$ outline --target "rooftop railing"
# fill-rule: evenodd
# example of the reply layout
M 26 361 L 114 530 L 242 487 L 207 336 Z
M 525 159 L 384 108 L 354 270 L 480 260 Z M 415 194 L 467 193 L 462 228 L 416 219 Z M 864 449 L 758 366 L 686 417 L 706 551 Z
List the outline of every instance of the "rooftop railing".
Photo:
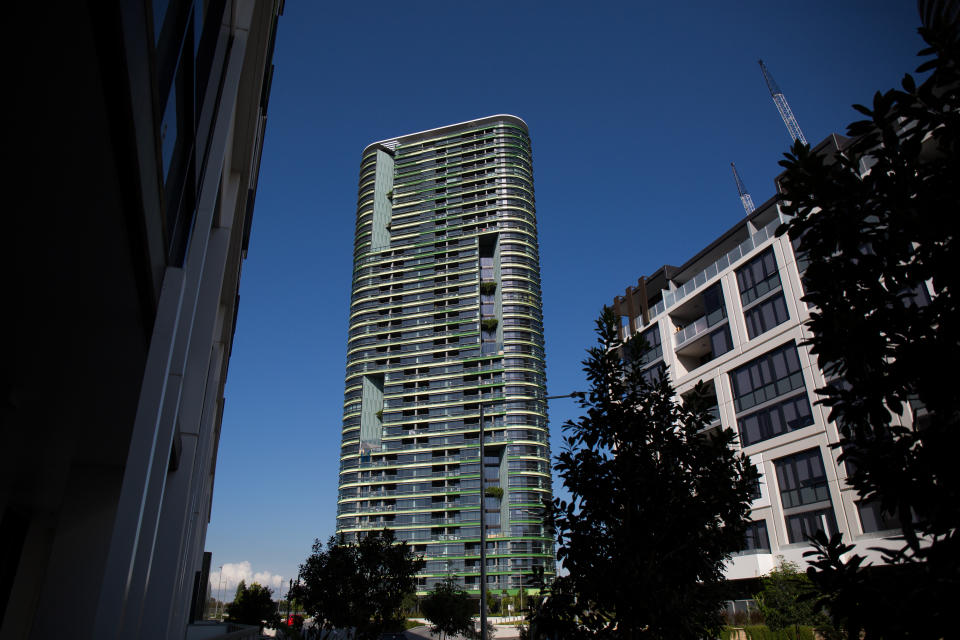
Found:
M 663 299 L 650 309 L 650 318 L 652 319 L 674 306 L 718 274 L 724 269 L 733 264 L 774 235 L 777 228 L 781 223 L 778 218 L 757 231 L 743 242 L 729 251 L 702 271 L 698 273 L 676 290 L 663 292 Z

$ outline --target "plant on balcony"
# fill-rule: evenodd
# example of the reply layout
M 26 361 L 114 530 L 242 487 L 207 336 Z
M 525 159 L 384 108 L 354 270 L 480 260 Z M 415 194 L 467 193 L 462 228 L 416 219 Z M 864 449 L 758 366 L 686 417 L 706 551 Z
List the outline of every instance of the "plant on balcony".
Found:
M 381 409 L 376 412 L 376 415 L 377 419 L 382 421 L 383 417 L 383 410 Z
M 491 295 L 495 293 L 498 284 L 494 281 L 484 281 L 480 283 L 480 293 L 484 295 Z
M 393 195 L 393 190 L 391 189 L 392 190 L 388 190 L 385 195 L 387 199 L 392 201 Z
M 503 487 L 494 486 L 492 487 L 487 487 L 484 492 L 485 497 L 491 497 L 499 499 L 497 500 L 502 500 L 504 493 Z
M 497 329 L 498 323 L 498 319 L 494 318 L 485 318 L 481 320 L 481 328 L 486 332 L 491 332 Z

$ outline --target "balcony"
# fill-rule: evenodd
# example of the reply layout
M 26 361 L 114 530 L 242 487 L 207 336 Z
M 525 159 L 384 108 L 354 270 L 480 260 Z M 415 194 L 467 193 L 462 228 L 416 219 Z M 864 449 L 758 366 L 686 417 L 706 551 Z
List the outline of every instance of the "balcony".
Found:
M 674 338 L 674 344 L 678 367 L 677 376 L 680 377 L 732 349 L 732 341 L 728 325 L 726 320 L 727 316 L 722 288 L 719 284 L 715 284 L 671 312 L 670 317 L 676 327 Z
M 706 316 L 702 316 L 691 323 L 680 329 L 674 334 L 674 345 L 678 350 L 687 342 L 705 333 L 711 329 Z
M 755 248 L 773 236 L 780 223 L 779 216 L 737 246 L 732 249 L 706 268 L 692 277 L 680 287 L 673 291 L 664 291 L 662 300 L 650 309 L 650 318 L 652 319 L 680 302 L 686 297 L 705 284 L 725 269 L 750 253 Z

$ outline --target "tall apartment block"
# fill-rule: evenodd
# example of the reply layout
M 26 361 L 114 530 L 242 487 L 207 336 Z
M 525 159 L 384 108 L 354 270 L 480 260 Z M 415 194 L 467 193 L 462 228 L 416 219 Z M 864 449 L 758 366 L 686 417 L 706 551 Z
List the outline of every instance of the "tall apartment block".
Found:
M 545 367 L 537 234 L 530 141 L 526 124 L 516 116 L 498 115 L 373 143 L 363 151 L 360 170 L 336 529 L 348 541 L 387 527 L 427 559 L 417 583 L 421 594 L 449 575 L 471 592 L 479 593 L 481 509 L 486 529 L 488 589 L 517 592 L 540 566 L 548 577 L 554 573 L 552 539 L 542 528 L 543 501 L 551 498 L 550 457 L 545 400 Z M 484 459 L 479 456 L 480 435 L 486 439 Z
M 2 359 L 0 418 L 0 638 L 164 639 L 226 635 L 226 625 L 203 624 L 211 556 L 204 551 L 224 405 L 224 389 L 236 322 L 241 269 L 248 247 L 273 68 L 272 55 L 283 0 L 131 0 L 123 2 L 64 2 L 42 7 L 10 6 L 25 13 L 11 23 L 31 25 L 17 70 L 25 86 L 13 86 L 16 129 L 12 152 L 27 175 L 14 181 L 31 199 L 30 210 L 11 217 L 4 231 L 9 241 L 5 318 L 9 323 Z
M 751 512 L 752 522 L 743 551 L 735 555 L 727 568 L 727 578 L 736 580 L 760 577 L 775 567 L 778 555 L 805 567 L 803 552 L 810 549 L 806 536 L 818 530 L 843 533 L 846 540 L 855 544 L 858 552 L 875 562 L 881 557 L 872 547 L 897 547 L 886 539 L 899 533 L 874 504 L 859 501 L 856 491 L 846 484 L 847 468 L 836 461 L 840 452 L 831 446 L 839 441 L 836 425 L 827 419 L 829 410 L 817 404 L 816 390 L 828 382 L 804 342 L 810 335 L 803 323 L 810 317 L 807 305 L 802 301 L 805 261 L 787 236 L 775 237 L 775 231 L 784 219 L 774 196 L 680 267 L 664 266 L 614 300 L 614 308 L 621 320 L 621 339 L 639 335 L 652 347 L 634 364 L 649 372 L 667 371 L 681 399 L 691 392 L 697 381 L 705 381 L 712 399 L 714 420 L 708 428 L 736 430 L 740 447 L 761 473 Z M 850 141 L 833 135 L 814 150 L 837 153 Z M 924 292 L 918 292 L 917 304 L 923 304 Z

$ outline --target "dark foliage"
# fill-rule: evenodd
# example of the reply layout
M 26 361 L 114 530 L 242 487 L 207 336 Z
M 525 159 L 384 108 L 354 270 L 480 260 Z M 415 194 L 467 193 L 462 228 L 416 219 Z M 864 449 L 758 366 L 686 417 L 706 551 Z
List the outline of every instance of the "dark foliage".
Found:
M 810 262 L 804 276 L 805 300 L 814 305 L 810 321 L 812 351 L 832 384 L 819 391 L 841 431 L 841 460 L 846 461 L 850 481 L 863 499 L 877 500 L 887 516 L 898 521 L 903 533 L 902 547 L 884 558 L 889 563 L 919 565 L 910 596 L 898 600 L 885 598 L 858 556 L 843 563 L 837 550 L 845 545 L 838 539 L 833 547 L 825 538 L 818 541 L 819 560 L 810 577 L 831 595 L 830 608 L 852 635 L 874 614 L 874 631 L 867 637 L 945 637 L 953 625 L 952 610 L 960 589 L 960 468 L 955 459 L 960 446 L 960 394 L 946 369 L 960 361 L 960 331 L 957 298 L 960 257 L 955 240 L 960 217 L 960 41 L 956 27 L 933 21 L 919 31 L 929 45 L 920 55 L 934 55 L 916 71 L 932 73 L 919 85 L 907 74 L 901 88 L 875 94 L 871 107 L 854 105 L 868 119 L 850 124 L 848 134 L 857 138 L 839 155 L 818 154 L 798 143 L 780 164 L 787 169 L 781 182 L 785 213 L 795 217 L 779 231 L 800 239 L 800 252 Z M 922 294 L 928 281 L 933 295 Z M 888 603 L 882 607 L 871 607 L 871 601 Z
M 421 610 L 424 616 L 431 624 L 431 633 L 441 634 L 441 638 L 460 634 L 470 637 L 476 634 L 473 618 L 477 604 L 458 583 L 451 578 L 447 578 L 438 584 L 421 602 Z
M 423 559 L 415 556 L 406 542 L 396 543 L 394 531 L 385 530 L 367 535 L 355 545 L 347 545 L 331 536 L 325 550 L 319 540 L 314 543 L 312 553 L 300 567 L 300 578 L 291 591 L 292 595 L 326 632 L 335 629 L 355 629 L 355 637 L 361 639 L 376 639 L 382 632 L 402 625 L 400 610 L 405 596 L 415 589 L 415 575 L 423 566 Z
M 650 383 L 620 360 L 613 312 L 607 308 L 597 322 L 598 345 L 588 351 L 585 369 L 592 388 L 580 401 L 587 415 L 565 425 L 565 449 L 557 458 L 556 468 L 572 498 L 570 502 L 554 500 L 552 520 L 559 545 L 558 558 L 570 573 L 555 580 L 546 599 L 538 603 L 531 617 L 531 635 L 568 638 L 601 636 L 611 638 L 689 638 L 716 637 L 722 625 L 719 588 L 725 559 L 742 548 L 756 470 L 731 447 L 734 435 L 729 429 L 707 435 L 701 432 L 711 419 L 702 402 L 692 400 L 681 407 L 667 378 Z
M 248 588 L 243 580 L 239 585 L 233 602 L 226 605 L 225 613 L 228 620 L 242 624 L 255 625 L 261 629 L 265 626 L 276 627 L 279 621 L 276 611 L 276 604 L 272 599 L 272 590 L 257 583 L 253 583 Z

